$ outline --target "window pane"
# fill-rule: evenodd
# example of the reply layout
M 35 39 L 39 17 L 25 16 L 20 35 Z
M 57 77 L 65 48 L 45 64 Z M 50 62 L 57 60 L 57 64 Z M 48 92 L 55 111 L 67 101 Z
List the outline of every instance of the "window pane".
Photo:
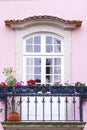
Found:
M 51 58 L 46 58 L 46 67 L 48 65 L 52 65 L 53 63 L 53 59 Z
M 52 37 L 50 36 L 46 36 L 46 44 L 52 44 Z
M 25 80 L 33 79 L 33 75 L 27 75 L 26 77 L 27 79 Z
M 33 65 L 33 58 L 26 58 L 26 65 Z
M 41 65 L 41 58 L 35 58 L 34 61 L 34 65 Z
M 52 37 L 50 36 L 46 36 L 46 52 L 52 52 L 53 50 L 52 41 Z
M 61 74 L 61 70 L 60 67 L 55 67 L 54 69 L 54 73 L 57 74 Z
M 33 38 L 30 38 L 26 40 L 26 44 L 28 45 L 33 43 Z
M 42 47 L 38 45 L 34 45 L 34 52 L 40 52 L 41 48 Z
M 61 65 L 61 58 L 54 58 L 54 65 Z
M 53 73 L 53 58 L 46 58 L 46 73 L 45 71 L 46 77 L 46 83 L 51 83 L 53 79 L 53 75 L 52 77 Z
M 41 74 L 41 67 L 34 67 L 34 74 Z
M 53 67 L 49 67 L 51 66 L 47 67 L 46 68 L 46 74 L 53 74 Z
M 31 39 L 27 39 L 26 42 L 26 52 L 33 52 L 33 38 L 29 38 Z
M 60 80 L 61 82 L 61 75 L 54 75 L 54 82 L 56 80 Z
M 31 45 L 26 45 L 26 52 L 33 52 L 33 46 Z
M 34 44 L 40 44 L 41 42 L 41 37 L 39 36 L 35 36 L 34 39 Z
M 54 52 L 61 52 L 61 41 L 59 39 L 55 38 L 54 39 Z
M 34 75 L 34 79 L 35 79 L 37 83 L 41 83 L 41 75 Z
M 53 46 L 51 45 L 46 45 L 46 52 L 53 52 Z
M 31 67 L 27 67 L 26 70 L 26 74 L 32 74 L 33 72 L 33 68 Z

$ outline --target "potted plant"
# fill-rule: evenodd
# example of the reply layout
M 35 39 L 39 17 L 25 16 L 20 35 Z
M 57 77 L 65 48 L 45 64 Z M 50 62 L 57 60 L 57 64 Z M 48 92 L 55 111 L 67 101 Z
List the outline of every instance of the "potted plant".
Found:
M 14 86 L 17 81 L 14 75 L 15 71 L 14 72 L 13 67 L 8 67 L 3 69 L 3 73 L 6 77 L 5 82 L 6 82 L 8 86 Z
M 76 92 L 82 94 L 87 93 L 87 87 L 84 85 L 86 84 L 79 81 L 75 83 L 75 88 Z
M 37 92 L 36 85 L 36 80 L 30 79 L 28 80 L 27 81 L 27 89 L 29 93 L 36 93 Z
M 20 115 L 18 111 L 17 110 L 20 105 L 20 101 L 14 101 L 13 97 L 8 97 L 7 102 L 7 110 L 8 108 L 7 119 L 9 121 L 19 121 L 20 119 Z

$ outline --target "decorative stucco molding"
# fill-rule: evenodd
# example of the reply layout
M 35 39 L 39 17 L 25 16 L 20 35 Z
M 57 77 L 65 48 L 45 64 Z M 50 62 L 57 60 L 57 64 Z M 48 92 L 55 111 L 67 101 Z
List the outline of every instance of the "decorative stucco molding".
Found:
M 82 22 L 83 21 L 77 20 L 64 20 L 64 19 L 53 16 L 42 15 L 44 16 L 38 15 L 40 16 L 34 16 L 22 19 L 23 20 L 17 19 L 19 20 L 5 20 L 5 25 L 10 27 L 14 29 L 22 29 L 26 27 L 32 26 L 36 25 L 34 26 L 39 25 L 45 25 L 43 24 L 48 25 L 50 26 L 51 25 L 55 25 L 65 29 L 73 29 L 78 26 L 81 26 Z

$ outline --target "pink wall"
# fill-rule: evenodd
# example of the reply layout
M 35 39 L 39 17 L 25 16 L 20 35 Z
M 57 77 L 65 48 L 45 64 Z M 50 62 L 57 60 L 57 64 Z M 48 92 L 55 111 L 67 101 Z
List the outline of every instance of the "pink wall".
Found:
M 57 16 L 64 19 L 71 19 L 69 20 L 75 19 L 79 19 L 83 21 L 83 23 L 81 27 L 77 29 L 75 29 L 72 33 L 72 43 L 73 41 L 72 48 L 72 54 L 73 52 L 72 59 L 72 82 L 75 82 L 79 80 L 85 82 L 87 82 L 87 78 L 86 80 L 87 74 L 87 68 L 86 70 L 87 65 L 87 61 L 86 57 L 87 53 L 86 49 L 87 47 L 87 40 L 86 36 L 87 30 L 87 16 L 86 11 L 87 13 L 87 6 L 86 8 L 87 1 L 85 0 L 64 0 L 50 0 L 30 0 L 22 1 L 24 0 L 14 1 L 9 1 L 5 0 L 7 1 L 0 1 L 0 42 L 0 60 L 1 58 L 0 67 L 0 79 L 1 81 L 5 79 L 4 78 L 2 75 L 2 69 L 5 67 L 10 66 L 14 66 L 15 68 L 15 31 L 12 30 L 6 27 L 4 23 L 4 20 L 9 19 L 20 19 L 35 15 L 50 15 Z
M 87 40 L 87 0 L 25 0 L 27 1 L 23 0 L 16 1 L 10 0 L 11 1 L 5 0 L 4 1 L 0 1 L 0 82 L 4 80 L 4 76 L 2 75 L 2 71 L 4 67 L 10 66 L 14 66 L 15 68 L 15 31 L 10 29 L 5 26 L 4 20 L 11 19 L 20 19 L 35 15 L 51 15 L 59 17 L 65 19 L 70 19 L 68 20 L 77 19 L 77 20 L 79 19 L 83 21 L 82 25 L 80 28 L 76 28 L 72 33 L 72 56 L 72 82 L 75 82 L 79 80 L 86 83 L 87 81 Z

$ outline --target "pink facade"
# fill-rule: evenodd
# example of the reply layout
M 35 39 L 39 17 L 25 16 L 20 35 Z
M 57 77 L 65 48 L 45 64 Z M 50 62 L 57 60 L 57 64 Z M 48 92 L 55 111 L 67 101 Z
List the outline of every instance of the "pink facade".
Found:
M 68 0 L 67 1 L 61 0 L 59 1 L 55 0 L 55 2 L 52 0 L 50 3 L 50 0 L 45 1 L 43 0 L 19 1 L 15 1 L 11 0 L 13 1 L 1 1 L 0 4 L 0 32 L 1 40 L 0 38 L 1 43 L 0 52 L 0 58 L 2 62 L 0 64 L 0 79 L 1 81 L 4 80 L 4 76 L 3 78 L 2 73 L 3 68 L 9 66 L 14 66 L 15 68 L 15 31 L 5 26 L 4 20 L 11 19 L 20 19 L 25 18 L 30 16 L 39 15 L 50 15 L 59 17 L 68 20 L 66 19 L 73 20 L 82 20 L 82 25 L 80 28 L 76 28 L 72 33 L 72 72 L 71 74 L 72 82 L 79 81 L 85 82 L 86 83 L 87 81 L 86 76 L 87 78 L 86 68 L 87 64 L 86 55 L 87 53 L 86 48 L 87 44 L 86 46 L 87 41 L 86 36 L 87 29 L 86 28 L 87 24 L 86 15 L 86 9 L 87 11 L 86 4 L 86 0 L 82 1 L 76 0 L 78 1 Z
M 72 42 L 71 49 L 71 82 L 81 81 L 82 82 L 87 83 L 87 0 L 45 0 L 4 0 L 0 0 L 0 61 L 1 59 L 0 66 L 0 82 L 3 81 L 4 81 L 4 77 L 2 73 L 3 69 L 3 68 L 11 66 L 16 67 L 16 56 L 15 52 L 16 48 L 16 34 L 15 30 L 5 26 L 5 22 L 4 21 L 8 19 L 21 19 L 36 15 L 36 16 L 41 15 L 50 15 L 65 19 L 66 20 L 82 20 L 82 24 L 81 27 L 78 27 L 73 30 L 71 36 L 71 44 Z M 87 119 L 87 117 L 84 113 L 85 117 L 84 117 L 86 121 Z M 86 107 L 85 106 L 84 111 L 86 111 Z M 85 104 L 86 105 L 87 107 L 87 104 Z M 1 114 L 0 117 L 1 119 Z M 1 130 L 1 126 L 0 128 Z

